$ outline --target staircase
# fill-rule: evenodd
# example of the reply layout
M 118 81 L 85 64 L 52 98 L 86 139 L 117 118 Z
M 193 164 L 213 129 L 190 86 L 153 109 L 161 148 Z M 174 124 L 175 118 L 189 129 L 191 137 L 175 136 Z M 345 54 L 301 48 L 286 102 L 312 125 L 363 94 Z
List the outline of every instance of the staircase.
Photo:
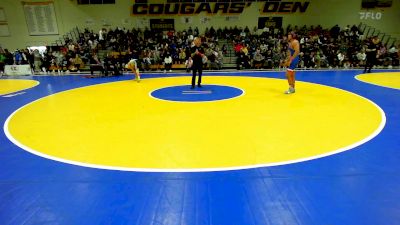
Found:
M 97 54 L 99 58 L 100 59 L 104 59 L 107 55 L 107 54 L 112 52 L 112 50 L 105 50 L 99 49 L 98 52 L 98 54 Z
M 359 30 L 364 34 L 364 38 L 366 38 L 374 36 L 378 36 L 378 37 L 381 41 L 384 44 L 388 47 L 392 46 L 390 45 L 395 45 L 400 44 L 400 40 L 397 40 L 397 38 L 393 37 L 392 36 L 381 31 L 375 28 L 363 23 L 360 23 L 358 27 Z
M 227 54 L 228 55 L 224 55 L 223 62 L 223 68 L 236 68 L 236 63 L 237 57 L 235 56 L 234 47 L 231 41 L 225 39 L 221 39 L 219 42 L 219 45 L 222 50 L 222 48 L 223 45 L 226 45 L 228 49 Z
M 54 40 L 56 41 L 52 43 L 52 46 L 62 46 L 66 44 L 66 41 L 64 40 L 69 39 L 73 41 L 73 42 L 77 42 L 79 39 L 80 31 L 77 26 L 70 31 L 63 35 L 62 36 L 62 37 L 57 40 Z

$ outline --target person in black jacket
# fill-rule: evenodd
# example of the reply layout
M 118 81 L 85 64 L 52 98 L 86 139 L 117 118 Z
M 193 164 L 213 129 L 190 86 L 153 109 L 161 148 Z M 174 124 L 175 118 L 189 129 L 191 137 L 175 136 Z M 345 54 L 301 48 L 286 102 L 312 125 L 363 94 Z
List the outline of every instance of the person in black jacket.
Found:
M 368 73 L 370 73 L 372 68 L 376 62 L 377 54 L 379 47 L 379 41 L 378 37 L 374 36 L 367 44 L 366 55 L 366 61 L 365 66 L 364 73 L 366 73 L 368 68 Z
M 202 72 L 203 62 L 203 58 L 205 57 L 203 48 L 201 45 L 201 40 L 199 37 L 195 37 L 197 38 L 194 38 L 193 43 L 191 49 L 191 56 L 193 61 L 192 70 L 193 72 L 191 85 L 191 89 L 193 89 L 195 88 L 196 78 L 196 74 L 198 71 L 198 81 L 197 83 L 199 88 L 202 87 L 201 84 Z

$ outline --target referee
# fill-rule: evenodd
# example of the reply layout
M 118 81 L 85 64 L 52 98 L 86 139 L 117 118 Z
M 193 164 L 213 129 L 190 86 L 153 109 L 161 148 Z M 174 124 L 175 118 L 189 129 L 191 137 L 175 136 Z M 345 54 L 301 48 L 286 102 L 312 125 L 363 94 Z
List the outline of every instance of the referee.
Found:
M 378 55 L 377 55 L 379 47 L 379 40 L 377 36 L 373 36 L 370 41 L 369 40 L 367 44 L 366 55 L 367 55 L 366 60 L 365 66 L 364 73 L 366 73 L 368 68 L 368 73 L 370 73 L 373 66 L 375 65 Z
M 193 89 L 195 88 L 196 78 L 196 73 L 198 73 L 198 81 L 197 83 L 199 88 L 201 88 L 202 69 L 203 65 L 204 50 L 201 45 L 201 39 L 198 37 L 197 37 L 193 40 L 193 44 L 191 50 L 191 56 L 193 61 L 192 70 L 193 72 L 191 85 L 191 89 Z

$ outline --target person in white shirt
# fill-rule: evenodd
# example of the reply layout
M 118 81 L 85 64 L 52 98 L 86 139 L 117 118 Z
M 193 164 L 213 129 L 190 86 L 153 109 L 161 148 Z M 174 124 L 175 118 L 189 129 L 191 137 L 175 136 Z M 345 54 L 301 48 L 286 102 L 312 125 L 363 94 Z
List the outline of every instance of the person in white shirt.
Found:
M 165 67 L 164 71 L 165 73 L 168 69 L 170 73 L 171 71 L 172 73 L 171 67 L 172 69 L 172 63 L 173 61 L 171 56 L 170 53 L 167 53 L 167 54 L 164 59 L 164 69 Z
M 392 45 L 391 48 L 389 48 L 388 52 L 391 54 L 399 52 L 398 51 L 394 45 Z
M 193 61 L 191 57 L 190 57 L 185 61 L 186 71 L 189 72 L 193 64 Z
M 243 29 L 240 34 L 241 37 L 246 37 L 246 33 Z
M 365 54 L 364 50 L 362 51 L 357 53 L 356 57 L 357 57 L 358 62 L 359 66 L 364 66 L 366 58 L 366 54 Z
M 339 66 L 342 66 L 343 65 L 343 61 L 345 57 L 342 53 L 342 52 L 339 51 L 338 55 L 337 56 L 339 62 Z
M 68 49 L 69 51 L 73 51 L 74 52 L 75 51 L 75 47 L 73 43 L 72 43 L 68 45 Z
M 192 34 L 189 34 L 188 37 L 188 42 L 191 43 L 193 41 L 194 37 Z
M 103 41 L 105 39 L 104 35 L 105 37 L 105 32 L 106 32 L 104 28 L 102 28 L 101 30 L 100 28 L 99 35 L 99 41 Z
M 107 30 L 105 28 L 101 28 L 103 29 L 100 29 L 99 34 L 99 44 L 103 47 L 105 47 L 105 42 L 106 36 L 105 38 Z

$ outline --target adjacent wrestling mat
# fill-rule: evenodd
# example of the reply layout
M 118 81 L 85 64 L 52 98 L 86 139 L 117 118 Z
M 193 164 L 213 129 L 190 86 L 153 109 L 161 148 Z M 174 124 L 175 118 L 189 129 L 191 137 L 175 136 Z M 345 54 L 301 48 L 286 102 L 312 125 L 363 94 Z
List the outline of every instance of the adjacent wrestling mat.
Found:
M 133 80 L 133 76 L 126 76 L 88 79 L 83 76 L 31 76 L 0 79 L 0 118 L 4 131 L 0 135 L 0 223 L 13 225 L 54 224 L 68 225 L 109 224 L 216 224 L 220 225 L 245 224 L 371 224 L 397 224 L 400 219 L 400 192 L 400 163 L 399 100 L 398 71 L 363 74 L 356 70 L 344 71 L 297 71 L 296 93 L 291 95 L 282 94 L 288 88 L 283 72 L 233 72 L 204 74 L 202 88 L 189 89 L 191 77 L 185 74 L 143 74 L 140 84 Z
M 356 76 L 356 80 L 357 79 L 364 82 L 380 86 L 392 88 L 396 89 L 400 89 L 400 72 L 387 72 L 383 73 L 373 73 L 363 74 Z
M 8 79 L 0 79 L 0 96 L 3 95 L 9 94 L 27 89 L 31 88 L 39 84 L 39 82 L 37 81 L 32 80 L 28 80 Z

